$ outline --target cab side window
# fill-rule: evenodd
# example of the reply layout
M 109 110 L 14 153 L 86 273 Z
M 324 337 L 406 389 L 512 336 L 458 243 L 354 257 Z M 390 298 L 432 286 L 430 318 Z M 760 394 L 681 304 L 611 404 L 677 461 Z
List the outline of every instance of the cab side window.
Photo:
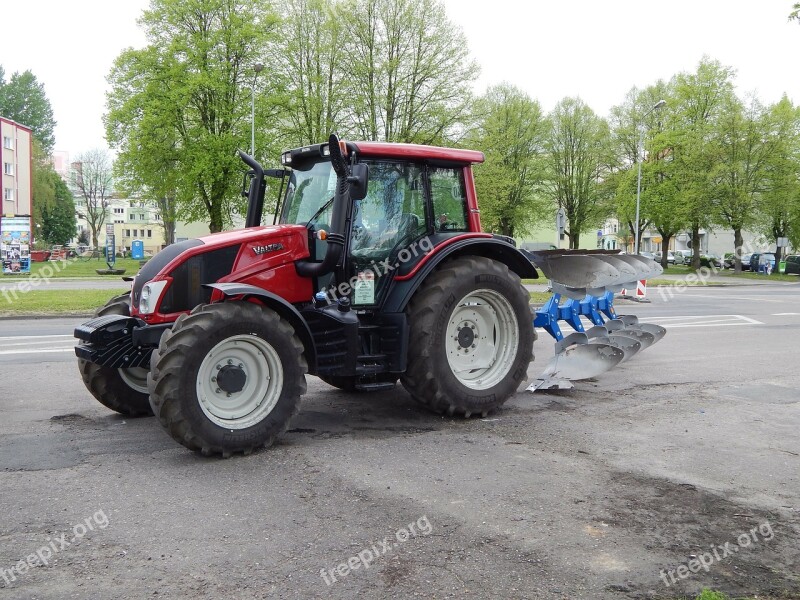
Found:
M 459 168 L 430 167 L 428 171 L 434 215 L 434 229 L 438 232 L 461 231 L 469 231 L 466 201 L 466 194 L 463 170 Z

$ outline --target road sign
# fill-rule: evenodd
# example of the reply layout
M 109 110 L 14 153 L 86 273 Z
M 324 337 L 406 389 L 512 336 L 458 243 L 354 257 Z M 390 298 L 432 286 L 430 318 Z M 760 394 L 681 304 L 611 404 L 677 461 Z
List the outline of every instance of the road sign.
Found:
M 115 262 L 115 236 L 113 232 L 113 225 L 112 228 L 112 232 L 106 236 L 106 261 L 108 265 L 109 269 L 113 269 Z

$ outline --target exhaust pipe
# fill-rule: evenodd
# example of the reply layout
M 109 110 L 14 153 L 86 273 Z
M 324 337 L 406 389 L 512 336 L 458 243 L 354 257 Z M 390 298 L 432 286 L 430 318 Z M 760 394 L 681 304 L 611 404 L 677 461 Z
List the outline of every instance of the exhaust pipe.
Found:
M 334 133 L 329 136 L 329 148 L 332 167 L 337 176 L 337 180 L 332 207 L 331 230 L 327 236 L 327 250 L 322 262 L 317 263 L 307 260 L 300 260 L 295 263 L 297 273 L 304 277 L 318 277 L 332 272 L 338 264 L 345 242 L 344 232 L 346 224 L 347 206 L 349 195 L 349 168 L 341 152 L 338 136 Z

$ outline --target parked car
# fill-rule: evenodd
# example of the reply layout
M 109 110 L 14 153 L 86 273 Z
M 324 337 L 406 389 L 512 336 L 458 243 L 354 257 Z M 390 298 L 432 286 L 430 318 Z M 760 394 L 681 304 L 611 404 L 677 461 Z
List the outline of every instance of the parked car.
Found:
M 668 251 L 667 258 L 667 264 L 672 265 L 676 264 L 676 260 L 675 255 L 672 251 Z M 654 260 L 660 264 L 662 260 L 662 251 L 657 251 L 654 256 Z
M 723 262 L 723 268 L 730 269 L 734 268 L 735 264 L 735 253 L 725 253 L 722 258 Z
M 722 259 L 718 255 L 711 253 L 706 254 L 701 254 L 700 259 L 700 266 L 703 267 L 716 268 L 721 269 L 723 265 Z
M 691 250 L 676 250 L 674 253 L 677 264 L 687 265 L 691 263 L 693 254 Z
M 796 274 L 800 275 L 800 255 L 789 255 L 785 257 L 785 274 Z
M 746 270 L 744 271 L 750 270 L 751 259 L 752 255 L 753 254 L 750 253 L 746 254 L 742 254 L 741 257 L 742 270 Z
M 768 261 L 772 270 L 776 269 L 776 256 L 772 253 L 752 253 L 750 260 L 750 271 L 759 272 L 763 271 Z
M 650 259 L 654 259 L 655 255 L 651 252 L 644 251 L 640 251 L 639 255 Z

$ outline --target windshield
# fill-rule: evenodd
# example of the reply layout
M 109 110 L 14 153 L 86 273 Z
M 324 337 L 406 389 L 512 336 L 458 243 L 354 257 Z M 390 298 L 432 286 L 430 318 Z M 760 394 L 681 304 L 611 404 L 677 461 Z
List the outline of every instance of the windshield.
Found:
M 295 166 L 290 175 L 281 216 L 281 222 L 288 224 L 305 224 L 333 197 L 337 179 L 329 161 L 310 163 Z M 329 208 L 316 217 L 315 222 L 320 223 L 327 215 Z

